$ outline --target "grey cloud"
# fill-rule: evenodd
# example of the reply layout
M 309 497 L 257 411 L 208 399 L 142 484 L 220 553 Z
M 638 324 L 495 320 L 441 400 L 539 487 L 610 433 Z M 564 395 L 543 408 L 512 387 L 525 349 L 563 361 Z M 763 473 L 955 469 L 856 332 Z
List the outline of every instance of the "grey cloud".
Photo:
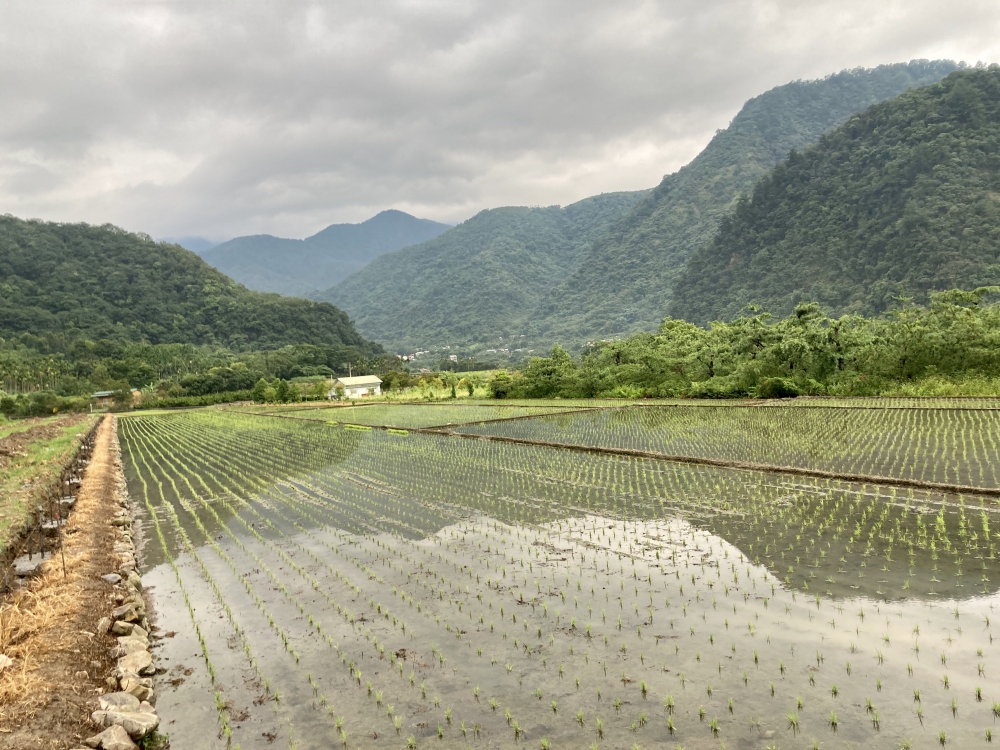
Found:
M 8 2 L 0 6 L 0 211 L 59 220 L 109 221 L 157 235 L 199 234 L 218 237 L 259 231 L 303 237 L 335 221 L 359 221 L 389 206 L 442 221 L 457 222 L 483 208 L 511 204 L 564 204 L 597 192 L 648 187 L 689 160 L 748 98 L 792 79 L 818 77 L 845 68 L 927 57 L 993 61 L 1000 58 L 1000 7 L 992 2 L 796 2 L 547 2 L 230 3 Z

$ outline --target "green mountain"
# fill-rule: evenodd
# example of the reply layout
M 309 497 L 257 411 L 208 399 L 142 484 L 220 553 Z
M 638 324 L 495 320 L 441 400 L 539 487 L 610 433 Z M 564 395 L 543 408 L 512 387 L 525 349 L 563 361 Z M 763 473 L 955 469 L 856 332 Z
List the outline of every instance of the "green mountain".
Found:
M 675 291 L 671 315 L 698 322 L 736 317 L 751 303 L 777 315 L 787 314 L 802 300 L 815 301 L 835 315 L 856 312 L 867 315 L 883 312 L 901 295 L 925 303 L 931 291 L 1000 284 L 1000 68 L 957 71 L 937 84 L 910 91 L 868 109 L 774 169 L 721 225 L 717 235 L 693 255 Z
M 304 240 L 286 239 L 265 235 L 239 237 L 198 252 L 206 262 L 251 289 L 301 296 L 333 286 L 383 254 L 432 239 L 449 229 L 449 225 L 414 217 L 398 210 L 386 210 L 359 224 L 335 224 Z
M 311 344 L 343 348 L 346 355 L 376 355 L 382 348 L 361 338 L 345 313 L 331 305 L 250 291 L 211 267 L 190 251 L 109 225 L 61 224 L 0 216 L 0 338 L 30 334 L 42 338 L 78 339 L 203 344 L 241 349 L 273 349 L 294 344 Z
M 530 346 L 537 326 L 533 316 L 549 294 L 578 264 L 581 253 L 642 198 L 644 192 L 601 194 L 562 208 L 508 207 L 484 211 L 431 241 L 382 256 L 335 287 L 313 297 L 331 302 L 348 311 L 364 334 L 402 352 L 422 347 L 491 345 L 511 349 Z
M 711 239 L 721 220 L 733 207 L 737 199 L 790 153 L 816 141 L 820 135 L 876 103 L 896 96 L 906 90 L 938 81 L 959 67 L 951 61 L 917 61 L 846 71 L 819 80 L 791 82 L 749 100 L 726 129 L 720 131 L 691 163 L 667 177 L 601 239 L 581 255 L 578 266 L 537 312 L 536 318 L 549 339 L 570 343 L 640 330 L 655 330 L 669 308 L 676 282 L 693 250 Z

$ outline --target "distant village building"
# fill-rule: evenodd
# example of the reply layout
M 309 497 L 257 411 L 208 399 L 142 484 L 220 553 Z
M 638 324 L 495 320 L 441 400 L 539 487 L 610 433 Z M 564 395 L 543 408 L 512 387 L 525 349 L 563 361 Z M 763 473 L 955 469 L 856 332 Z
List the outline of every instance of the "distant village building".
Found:
M 93 406 L 97 408 L 109 408 L 114 405 L 114 395 L 115 391 L 106 390 L 95 392 L 91 397 Z M 131 390 L 133 406 L 141 401 L 141 390 L 134 388 Z
M 376 376 L 358 376 L 354 377 L 344 377 L 335 379 L 328 393 L 328 399 L 338 399 L 338 391 L 342 389 L 344 398 L 362 398 L 370 396 L 379 395 L 381 391 L 381 379 Z

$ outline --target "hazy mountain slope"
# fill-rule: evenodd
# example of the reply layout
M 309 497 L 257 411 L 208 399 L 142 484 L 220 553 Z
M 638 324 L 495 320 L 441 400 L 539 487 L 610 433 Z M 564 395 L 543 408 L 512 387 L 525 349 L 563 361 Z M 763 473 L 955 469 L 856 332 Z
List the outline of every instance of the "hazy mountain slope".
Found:
M 199 236 L 186 236 L 182 237 L 165 237 L 159 238 L 160 241 L 178 245 L 197 254 L 202 255 L 209 250 L 222 243 Z
M 251 289 L 297 295 L 328 288 L 360 269 L 380 255 L 432 239 L 451 227 L 444 224 L 414 217 L 401 211 L 387 210 L 360 224 L 335 224 L 304 240 L 286 239 L 265 235 L 238 237 L 200 253 L 207 262 Z
M 561 341 L 574 342 L 642 329 L 655 329 L 668 310 L 674 285 L 693 249 L 710 240 L 721 218 L 732 208 L 738 196 L 751 190 L 754 184 L 790 152 L 813 142 L 822 134 L 875 103 L 895 96 L 909 88 L 935 82 L 958 67 L 951 61 L 916 61 L 864 70 L 845 71 L 817 81 L 799 81 L 780 86 L 748 101 L 726 129 L 720 131 L 691 163 L 667 177 L 605 236 L 584 254 L 578 267 L 538 312 L 538 316 Z
M 0 216 L 0 337 L 29 333 L 43 338 L 47 333 L 111 340 L 222 345 L 240 349 L 276 348 L 290 344 L 307 343 L 340 347 L 359 353 L 373 353 L 381 349 L 359 336 L 345 313 L 331 305 L 249 291 L 209 266 L 195 254 L 176 245 L 155 242 L 147 236 L 129 233 L 110 225 L 58 224 Z
M 484 211 L 431 241 L 380 257 L 337 286 L 313 298 L 330 301 L 349 312 L 361 332 L 395 349 L 410 350 L 423 346 L 495 344 L 523 336 L 530 341 L 540 331 L 533 312 L 576 265 L 580 252 L 634 205 L 644 192 L 597 195 L 563 208 L 508 207 Z
M 802 300 L 817 301 L 834 314 L 857 312 L 869 315 L 885 310 L 897 296 L 912 296 L 923 302 L 931 291 L 957 287 L 968 288 L 1000 282 L 1000 67 L 955 73 L 937 84 L 910 91 L 867 110 L 776 168 L 722 224 L 716 237 L 693 255 L 675 293 L 671 314 L 697 322 L 733 318 L 752 302 L 780 316 L 788 313 Z

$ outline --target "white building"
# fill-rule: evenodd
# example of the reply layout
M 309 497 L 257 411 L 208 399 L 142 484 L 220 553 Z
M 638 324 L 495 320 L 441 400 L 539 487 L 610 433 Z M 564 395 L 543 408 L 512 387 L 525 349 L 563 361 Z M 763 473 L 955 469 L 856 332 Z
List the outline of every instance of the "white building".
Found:
M 328 399 L 338 399 L 337 391 L 342 388 L 345 398 L 351 399 L 379 395 L 381 391 L 381 379 L 376 376 L 359 376 L 355 377 L 343 377 L 335 379 L 331 388 L 328 393 Z

